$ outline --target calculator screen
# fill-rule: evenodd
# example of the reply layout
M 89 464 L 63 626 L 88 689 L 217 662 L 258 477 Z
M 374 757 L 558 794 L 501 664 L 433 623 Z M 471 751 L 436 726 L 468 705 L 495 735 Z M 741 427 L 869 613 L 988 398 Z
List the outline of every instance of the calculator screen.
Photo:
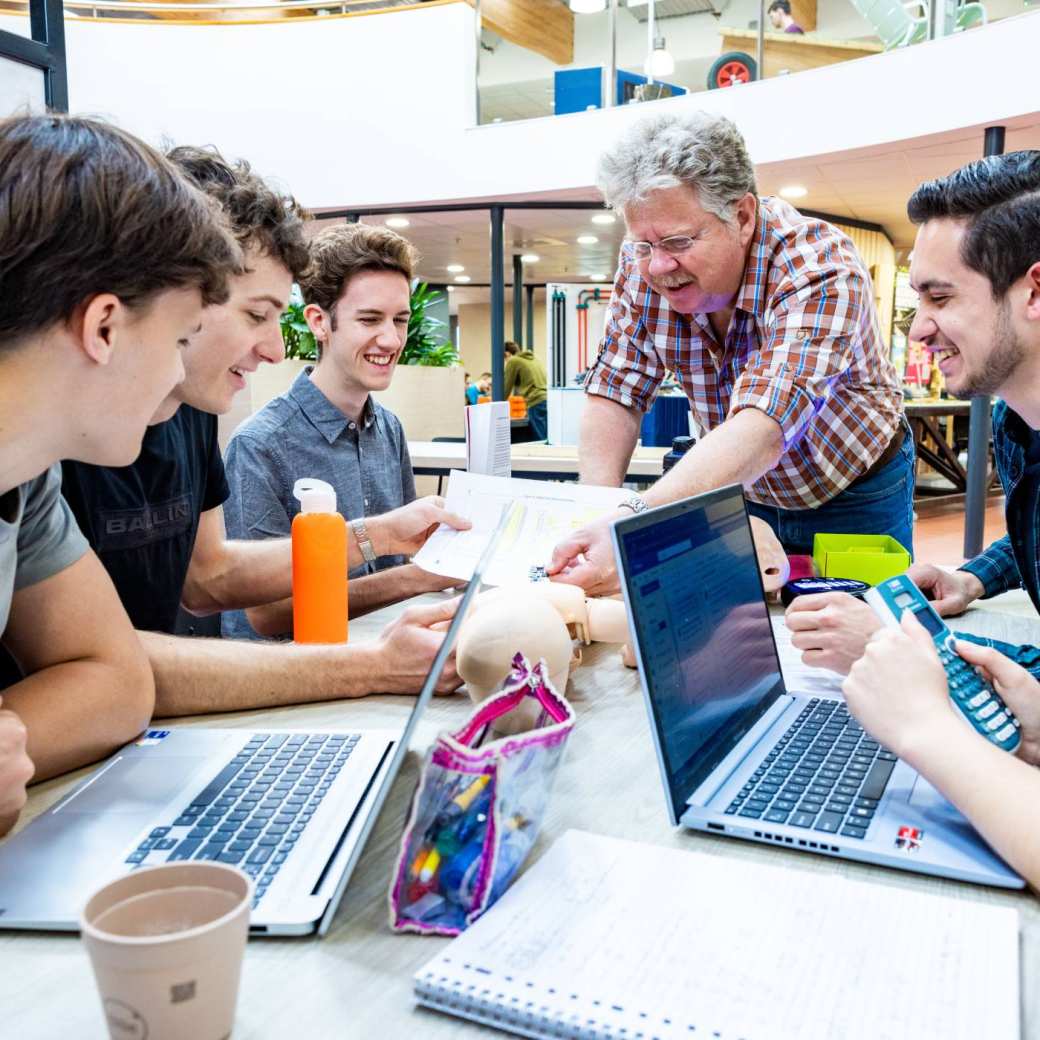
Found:
M 933 637 L 942 633 L 945 626 L 939 616 L 930 608 L 926 607 L 915 612 L 916 618 L 926 629 Z

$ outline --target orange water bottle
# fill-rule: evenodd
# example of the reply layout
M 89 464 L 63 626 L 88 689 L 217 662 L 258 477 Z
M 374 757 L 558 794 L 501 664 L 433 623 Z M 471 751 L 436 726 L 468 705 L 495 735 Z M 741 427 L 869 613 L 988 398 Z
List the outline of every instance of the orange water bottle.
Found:
M 291 532 L 292 546 L 292 580 L 294 640 L 299 643 L 340 643 L 348 641 L 347 535 L 345 518 L 337 511 L 335 490 L 326 482 L 314 479 L 300 479 L 295 482 L 293 494 L 301 504 L 301 510 L 293 520 Z

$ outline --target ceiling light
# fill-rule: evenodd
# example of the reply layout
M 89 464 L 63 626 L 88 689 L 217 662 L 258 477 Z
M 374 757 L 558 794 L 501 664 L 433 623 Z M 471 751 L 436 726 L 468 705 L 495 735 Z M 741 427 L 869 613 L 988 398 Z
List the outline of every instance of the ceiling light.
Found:
M 450 273 L 462 273 L 465 269 L 464 265 L 455 263 L 447 265 L 446 270 Z
M 578 244 L 589 245 L 597 243 L 599 240 L 597 236 L 589 234 L 583 234 L 578 236 L 576 240 Z
M 471 277 L 467 275 L 457 275 L 454 279 L 455 282 L 465 284 L 463 283 L 468 283 L 471 281 Z
M 453 285 L 449 285 L 448 287 L 447 285 L 447 291 L 450 293 L 455 291 L 455 287 Z
M 522 254 L 521 259 L 522 263 L 535 263 L 539 262 L 540 258 L 537 254 Z
M 596 14 L 606 9 L 606 0 L 570 0 L 570 7 L 573 12 L 579 14 Z
M 628 0 L 627 6 L 630 8 L 640 6 L 645 6 L 648 2 L 648 0 Z
M 604 273 L 589 274 L 588 276 L 591 280 L 595 282 L 605 282 L 609 281 L 609 276 Z
M 591 218 L 592 223 L 600 225 L 611 225 L 616 222 L 616 218 L 614 214 L 605 212 L 603 213 L 598 213 Z
M 808 193 L 808 189 L 800 185 L 791 185 L 780 188 L 778 193 L 781 197 L 792 199 L 805 197 Z
M 410 221 L 406 218 L 402 217 L 390 217 L 385 222 L 388 227 L 396 229 L 401 229 L 406 228 L 410 225 Z
M 661 36 L 654 39 L 652 50 L 645 65 L 646 74 L 650 77 L 668 76 L 673 74 L 675 70 L 675 60 L 667 49 L 665 38 Z

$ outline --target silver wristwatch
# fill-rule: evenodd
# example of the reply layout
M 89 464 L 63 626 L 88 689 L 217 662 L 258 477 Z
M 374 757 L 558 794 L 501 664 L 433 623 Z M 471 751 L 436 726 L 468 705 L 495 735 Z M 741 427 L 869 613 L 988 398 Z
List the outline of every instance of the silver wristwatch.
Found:
M 373 563 L 378 559 L 372 543 L 368 535 L 364 520 L 359 518 L 349 521 L 349 525 L 355 536 L 358 546 L 363 558 L 366 563 Z
M 646 511 L 649 507 L 646 501 L 641 497 L 637 495 L 631 495 L 619 504 L 618 508 L 627 508 L 634 514 L 638 514 Z

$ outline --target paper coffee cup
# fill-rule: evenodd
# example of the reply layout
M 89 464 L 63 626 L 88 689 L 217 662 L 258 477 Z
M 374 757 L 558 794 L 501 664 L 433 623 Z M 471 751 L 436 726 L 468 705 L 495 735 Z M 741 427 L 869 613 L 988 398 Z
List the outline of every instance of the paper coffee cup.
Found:
M 252 881 L 236 868 L 211 862 L 187 862 L 140 869 L 105 885 L 88 900 L 80 919 L 81 933 L 92 963 L 110 1036 L 115 1040 L 223 1040 L 231 1034 L 253 895 Z

